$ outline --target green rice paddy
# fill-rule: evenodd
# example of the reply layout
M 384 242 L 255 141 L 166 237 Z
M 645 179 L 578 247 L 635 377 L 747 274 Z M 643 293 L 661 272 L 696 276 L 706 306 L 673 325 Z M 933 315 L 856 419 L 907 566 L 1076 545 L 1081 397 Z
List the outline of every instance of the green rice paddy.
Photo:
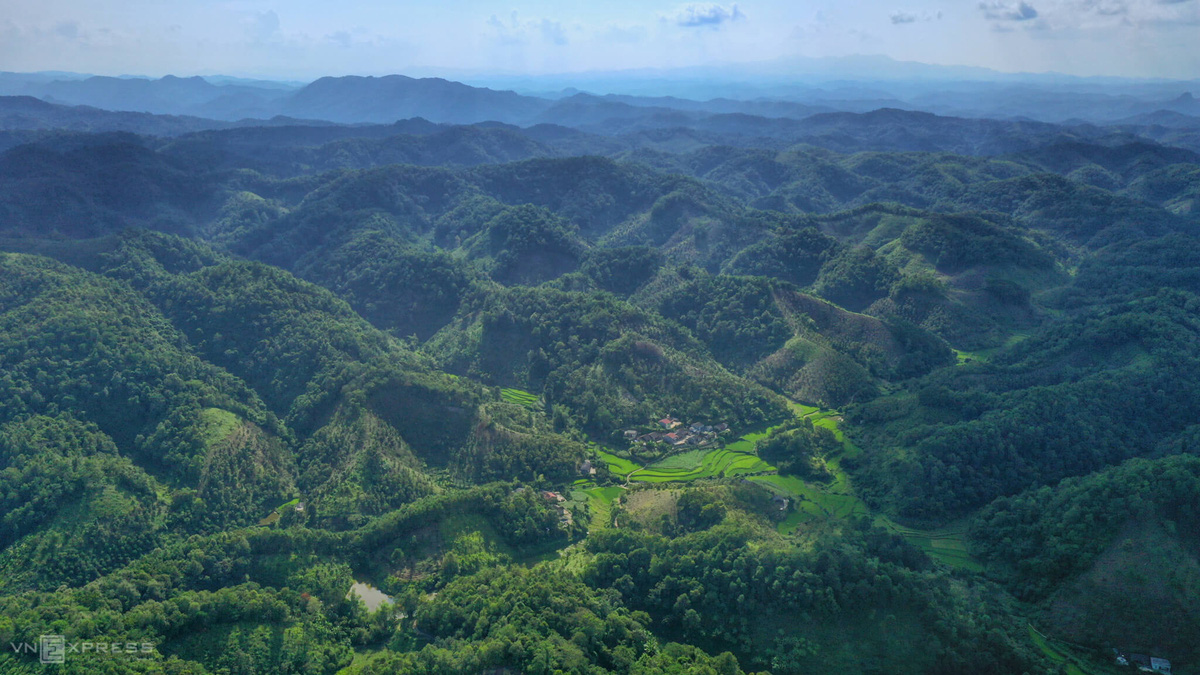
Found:
M 790 534 L 806 523 L 834 518 L 845 519 L 873 516 L 870 509 L 857 495 L 848 475 L 841 467 L 841 459 L 858 455 L 860 450 L 840 429 L 841 416 L 840 412 L 792 402 L 789 407 L 796 415 L 811 420 L 815 426 L 827 428 L 841 444 L 841 449 L 823 457 L 834 480 L 824 483 L 807 482 L 795 476 L 779 475 L 775 467 L 759 458 L 755 452 L 755 443 L 769 434 L 770 429 L 747 434 L 722 448 L 685 451 L 644 466 L 630 459 L 597 449 L 597 453 L 612 473 L 628 482 L 655 483 L 687 482 L 707 478 L 742 477 L 792 501 L 786 519 L 776 525 L 780 532 Z M 936 560 L 948 565 L 970 570 L 980 570 L 982 566 L 969 555 L 966 541 L 966 526 L 960 523 L 933 530 L 920 530 L 899 525 L 882 515 L 875 515 L 875 522 L 919 547 Z M 611 522 L 611 504 L 624 487 L 597 488 L 589 481 L 577 481 L 572 498 L 587 502 L 595 525 L 606 526 Z
M 852 493 L 838 492 L 837 482 L 831 485 L 819 485 L 806 482 L 794 476 L 785 476 L 777 475 L 754 476 L 748 479 L 763 486 L 775 493 L 793 500 L 795 509 L 777 527 L 782 533 L 791 533 L 799 526 L 814 519 L 865 517 L 870 515 L 870 511 L 864 502 Z
M 642 468 L 641 466 L 628 459 L 597 449 L 596 452 L 600 459 L 607 465 L 610 472 L 620 477 L 627 478 L 629 474 Z
M 501 398 L 505 401 L 529 408 L 535 408 L 540 405 L 538 396 L 522 390 L 510 388 L 502 388 L 500 391 Z
M 1125 672 L 1125 669 L 1101 666 L 1087 660 L 1074 653 L 1070 648 L 1040 633 L 1030 624 L 1028 628 L 1030 639 L 1041 652 L 1068 675 L 1097 675 L 1101 673 L 1118 672 Z
M 957 365 L 963 365 L 970 362 L 987 362 L 997 353 L 1014 345 L 1028 338 L 1030 333 L 1017 331 L 1007 337 L 1007 338 L 1001 345 L 993 347 L 971 351 L 952 349 L 956 356 Z
M 706 478 L 716 478 L 776 471 L 775 467 L 762 460 L 755 454 L 726 448 L 690 451 L 669 457 L 644 467 L 628 459 L 603 451 L 598 450 L 597 454 L 608 466 L 610 472 L 632 482 L 660 483 L 689 481 Z
M 600 529 L 608 527 L 612 521 L 612 504 L 625 490 L 621 486 L 598 487 L 591 480 L 579 480 L 574 483 L 570 492 L 570 501 L 586 505 L 590 516 L 589 529 Z
M 966 543 L 966 525 L 962 523 L 955 523 L 933 530 L 920 530 L 904 527 L 884 518 L 879 518 L 876 522 L 893 533 L 901 536 L 924 551 L 931 557 L 948 565 L 974 571 L 982 571 L 982 566 L 969 555 Z
M 657 462 L 635 473 L 629 479 L 644 482 L 663 482 L 688 481 L 705 478 L 725 477 L 774 471 L 775 467 L 762 460 L 755 454 L 739 451 L 727 447 L 713 450 L 689 452 Z
M 591 516 L 590 526 L 599 528 L 608 527 L 612 520 L 612 503 L 620 496 L 624 489 L 620 487 L 599 487 L 582 490 L 587 496 L 587 502 Z
M 820 408 L 815 406 L 789 401 L 788 406 L 795 416 L 800 417 L 804 417 L 821 412 Z
M 670 456 L 652 464 L 652 466 L 662 469 L 680 469 L 689 470 L 701 467 L 704 457 L 711 451 L 706 449 L 698 449 Z

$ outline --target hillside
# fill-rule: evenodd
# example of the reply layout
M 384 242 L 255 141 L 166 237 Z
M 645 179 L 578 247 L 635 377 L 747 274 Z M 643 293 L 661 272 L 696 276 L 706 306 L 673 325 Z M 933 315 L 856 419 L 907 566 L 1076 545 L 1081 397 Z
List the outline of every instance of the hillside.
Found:
M 1148 460 L 1134 460 L 1094 475 L 996 502 L 977 517 L 972 536 L 999 576 L 1025 598 L 1039 602 L 1048 624 L 1069 640 L 1093 640 L 1099 638 L 1133 651 L 1149 652 L 1170 651 L 1195 659 L 1196 593 L 1200 562 L 1196 536 L 1197 475 L 1200 465 L 1192 454 Z
M 435 80 L 340 78 L 274 94 L 294 114 L 337 122 L 365 109 L 379 124 L 300 124 L 91 134 L 56 107 L 37 113 L 54 132 L 12 137 L 0 164 L 0 641 L 56 634 L 153 645 L 141 658 L 95 653 L 70 660 L 59 672 L 362 675 L 393 672 L 736 673 L 1109 673 L 1111 648 L 1164 655 L 1184 674 L 1197 672 L 1195 461 L 1200 371 L 1197 185 L 1200 156 L 1106 128 L 944 117 L 894 110 L 784 117 L 798 107 L 581 96 L 552 101 Z M 50 673 L 32 654 L 3 653 L 0 672 Z M 523 124 L 566 119 L 581 128 L 470 123 L 503 116 Z

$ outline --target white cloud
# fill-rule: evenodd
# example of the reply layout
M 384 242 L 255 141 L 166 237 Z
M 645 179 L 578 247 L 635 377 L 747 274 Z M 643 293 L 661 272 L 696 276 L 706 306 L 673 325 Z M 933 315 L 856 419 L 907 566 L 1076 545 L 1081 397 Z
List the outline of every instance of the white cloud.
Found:
M 1156 26 L 1179 26 L 1200 25 L 1200 3 L 1195 0 L 1038 0 L 1037 9 L 1026 2 L 1015 3 L 1005 0 L 988 0 L 977 5 L 988 20 L 993 21 L 995 30 L 1005 30 L 1014 25 L 1051 31 L 1088 30 Z
M 711 3 L 700 3 L 681 6 L 667 18 L 679 26 L 691 28 L 696 27 L 709 27 L 716 28 L 724 24 L 746 18 L 736 3 L 727 7 L 722 5 Z
M 512 11 L 506 20 L 492 14 L 486 23 L 491 29 L 491 37 L 503 45 L 527 45 L 539 41 L 546 44 L 557 46 L 563 46 L 568 44 L 567 30 L 560 21 L 545 19 L 547 18 L 522 20 L 518 12 Z
M 904 11 L 895 11 L 889 17 L 892 24 L 897 25 L 901 25 L 915 23 L 919 21 L 924 21 L 926 22 L 940 20 L 943 18 L 943 13 L 939 11 L 935 13 L 923 12 L 919 15 L 915 13 Z
M 993 0 L 986 2 L 980 2 L 977 6 L 983 11 L 986 18 L 995 21 L 1013 21 L 1018 22 L 1036 19 L 1039 15 L 1038 10 L 1028 3 L 1023 1 L 1015 4 L 1000 0 Z

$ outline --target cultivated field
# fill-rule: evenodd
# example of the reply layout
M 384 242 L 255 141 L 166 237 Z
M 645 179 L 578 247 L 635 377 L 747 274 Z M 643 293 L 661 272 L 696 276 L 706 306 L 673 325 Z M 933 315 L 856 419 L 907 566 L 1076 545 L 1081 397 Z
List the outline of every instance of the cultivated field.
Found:
M 841 444 L 841 448 L 823 458 L 834 480 L 824 483 L 808 482 L 796 476 L 780 475 L 775 467 L 757 456 L 754 445 L 769 434 L 771 429 L 748 433 L 719 449 L 686 451 L 644 466 L 630 459 L 598 449 L 597 454 L 613 474 L 623 479 L 627 485 L 634 482 L 661 484 L 716 478 L 742 477 L 790 500 L 787 517 L 776 526 L 781 533 L 790 534 L 806 523 L 833 518 L 844 519 L 873 516 L 876 524 L 904 538 L 922 549 L 933 558 L 951 566 L 973 570 L 982 568 L 968 553 L 964 525 L 956 524 L 928 531 L 902 526 L 879 514 L 873 514 L 865 502 L 859 498 L 848 475 L 841 466 L 841 459 L 857 456 L 861 450 L 840 430 L 841 412 L 795 403 L 789 405 L 796 416 L 809 419 L 816 426 L 828 429 Z M 578 490 L 581 500 L 588 504 L 594 523 L 611 524 L 611 502 L 623 491 L 623 487 L 591 488 Z
M 540 402 L 538 397 L 532 393 L 517 389 L 507 388 L 502 388 L 500 391 L 501 398 L 505 401 L 524 406 L 531 409 L 539 406 Z

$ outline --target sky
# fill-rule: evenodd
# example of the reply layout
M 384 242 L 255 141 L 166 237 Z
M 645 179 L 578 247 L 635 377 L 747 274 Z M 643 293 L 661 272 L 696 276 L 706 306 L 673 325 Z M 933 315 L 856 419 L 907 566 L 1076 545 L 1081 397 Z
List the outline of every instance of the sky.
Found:
M 226 75 L 301 80 L 327 75 L 404 73 L 412 75 L 523 74 L 530 75 L 698 66 L 868 54 L 933 64 L 979 66 L 1007 72 L 1055 72 L 1088 76 L 1200 78 L 1200 0 L 799 0 L 741 0 L 735 3 L 685 3 L 650 0 L 519 0 L 504 2 L 477 0 L 403 1 L 251 0 L 0 0 L 0 71 L 60 70 L 108 75 Z

